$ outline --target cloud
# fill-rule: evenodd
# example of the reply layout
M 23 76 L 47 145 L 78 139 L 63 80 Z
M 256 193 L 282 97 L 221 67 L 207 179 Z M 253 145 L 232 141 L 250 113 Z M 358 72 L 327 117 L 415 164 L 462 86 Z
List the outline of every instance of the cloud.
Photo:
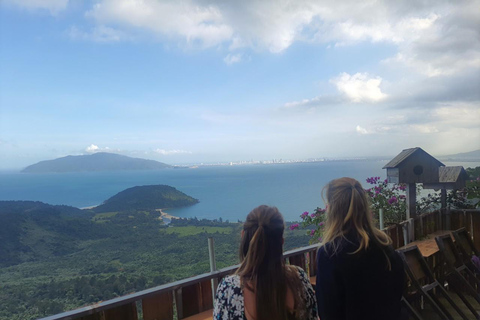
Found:
M 228 65 L 229 65 L 240 62 L 242 59 L 242 54 L 229 54 L 224 58 L 224 62 Z
M 89 31 L 84 31 L 80 28 L 73 26 L 67 31 L 69 37 L 74 40 L 81 40 L 98 42 L 102 43 L 115 42 L 130 40 L 131 36 L 122 31 L 102 25 L 103 26 L 97 26 L 93 28 Z
M 357 73 L 353 75 L 344 72 L 337 77 L 329 81 L 336 86 L 338 90 L 347 96 L 351 101 L 356 103 L 363 102 L 376 102 L 380 101 L 386 97 L 386 94 L 382 93 L 382 92 L 379 86 L 383 80 L 379 77 L 372 78 L 366 73 Z
M 158 1 L 154 0 L 98 0 L 86 14 L 98 27 L 112 28 L 93 30 L 100 34 L 84 37 L 96 41 L 103 39 L 119 41 L 134 37 L 134 32 L 143 30 L 157 38 L 202 48 L 218 47 L 227 48 L 231 52 L 223 60 L 228 64 L 239 62 L 238 51 L 250 49 L 281 53 L 297 42 L 324 44 L 328 46 L 349 46 L 364 42 L 392 44 L 396 49 L 396 53 L 383 61 L 393 68 L 409 68 L 410 72 L 418 73 L 430 77 L 456 74 L 473 68 L 480 69 L 480 29 L 478 23 L 480 19 L 480 0 L 452 2 L 448 1 L 418 1 L 414 3 L 399 1 L 318 1 L 314 0 L 294 1 L 263 1 L 249 0 L 239 1 L 201 0 Z M 41 6 L 66 6 L 67 0 L 22 0 L 18 3 Z
M 357 124 L 356 129 L 357 133 L 365 135 L 371 133 L 368 130 L 358 125 Z
M 110 152 L 115 151 L 107 147 L 100 147 L 94 144 L 92 144 L 86 148 L 85 151 L 87 153 L 105 152 Z M 118 151 L 117 149 L 116 151 Z
M 330 107 L 348 102 L 344 97 L 337 94 L 338 95 L 327 95 L 319 96 L 309 99 L 303 99 L 299 101 L 288 102 L 284 104 L 284 108 L 287 109 L 305 108 L 307 109 L 325 107 Z
M 61 11 L 65 10 L 68 4 L 69 0 L 6 0 L 7 3 L 15 5 L 19 7 L 25 8 L 29 10 L 48 10 L 52 15 L 56 15 Z
M 203 6 L 189 1 L 179 1 L 167 2 L 148 0 L 139 1 L 121 0 L 104 0 L 96 3 L 93 7 L 86 15 L 92 18 L 102 25 L 112 24 L 130 28 L 137 28 L 147 30 L 156 34 L 169 37 L 180 37 L 190 44 L 194 44 L 198 41 L 202 47 L 209 47 L 217 45 L 230 38 L 233 32 L 231 28 L 224 22 L 224 18 L 220 10 L 216 6 L 210 5 Z
M 175 150 L 170 150 L 160 149 L 158 148 L 153 151 L 156 153 L 162 155 L 168 155 L 185 154 L 190 154 L 193 152 L 183 150 L 179 150 L 173 149 Z
M 96 42 L 105 43 L 117 42 L 125 40 L 130 39 L 130 36 L 123 32 L 110 27 L 104 26 L 103 25 L 94 27 L 89 33 L 75 26 L 71 26 L 67 33 L 69 37 L 74 40 L 88 40 Z

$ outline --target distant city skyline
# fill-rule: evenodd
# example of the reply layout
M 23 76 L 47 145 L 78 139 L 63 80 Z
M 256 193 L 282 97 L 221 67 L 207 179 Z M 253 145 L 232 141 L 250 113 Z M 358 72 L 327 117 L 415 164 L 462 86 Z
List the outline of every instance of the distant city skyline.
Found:
M 234 2 L 191 0 L 186 1 L 120 0 L 75 1 L 63 0 L 5 0 L 0 3 L 0 170 L 21 168 L 43 160 L 104 151 L 174 164 L 229 162 L 276 159 L 345 158 L 396 155 L 403 149 L 419 146 L 432 155 L 445 155 L 480 150 L 480 1 L 393 2 L 333 1 L 246 1 Z

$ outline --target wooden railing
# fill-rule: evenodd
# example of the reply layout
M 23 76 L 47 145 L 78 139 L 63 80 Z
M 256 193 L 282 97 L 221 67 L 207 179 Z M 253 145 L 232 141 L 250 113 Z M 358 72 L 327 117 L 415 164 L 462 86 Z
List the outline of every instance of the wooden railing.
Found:
M 137 320 L 141 314 L 144 320 L 172 320 L 175 313 L 177 319 L 185 319 L 213 308 L 212 280 L 219 281 L 224 277 L 235 272 L 239 265 L 235 265 L 230 267 L 163 285 L 85 307 L 44 318 L 41 320 L 69 320 L 73 319 L 90 320 Z M 316 252 L 319 245 L 313 245 L 285 252 L 284 257 L 288 263 L 302 267 L 311 276 L 315 276 L 316 264 Z
M 392 238 L 394 248 L 396 249 L 416 240 L 420 240 L 435 232 L 443 230 L 454 230 L 465 227 L 472 236 L 476 246 L 480 248 L 480 210 L 468 209 L 454 209 L 452 210 L 437 210 L 433 212 L 423 214 L 416 217 L 388 227 L 383 230 Z

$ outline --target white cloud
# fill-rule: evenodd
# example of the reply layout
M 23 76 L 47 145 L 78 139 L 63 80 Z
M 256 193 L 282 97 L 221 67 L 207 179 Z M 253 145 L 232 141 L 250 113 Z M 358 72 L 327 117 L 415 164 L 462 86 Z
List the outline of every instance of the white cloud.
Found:
M 6 2 L 17 6 L 25 8 L 29 10 L 48 10 L 53 15 L 55 15 L 62 11 L 66 9 L 69 0 L 6 0 Z
M 167 155 L 184 154 L 190 154 L 193 152 L 182 150 L 173 149 L 175 150 L 170 150 L 160 149 L 158 148 L 154 150 L 155 153 L 163 155 Z
M 91 11 L 87 12 L 87 16 L 94 18 L 97 22 L 103 25 L 112 24 L 148 30 L 155 33 L 169 37 L 180 37 L 186 40 L 190 44 L 194 44 L 198 41 L 203 47 L 209 47 L 217 45 L 230 38 L 233 32 L 231 28 L 225 23 L 221 11 L 215 6 L 208 5 L 204 6 L 188 1 L 181 1 L 165 2 L 149 0 L 136 1 L 124 0 L 103 0 L 95 4 Z
M 369 134 L 370 132 L 366 129 L 358 125 L 356 127 L 356 131 L 357 133 L 365 135 L 365 134 Z
M 74 40 L 88 40 L 96 42 L 104 43 L 111 42 L 117 42 L 126 40 L 130 38 L 128 35 L 121 31 L 107 26 L 100 25 L 95 27 L 89 32 L 84 31 L 76 26 L 72 26 L 67 33 L 70 38 Z
M 229 65 L 240 62 L 242 59 L 242 54 L 229 54 L 224 58 L 224 62 L 228 65 Z
M 366 73 L 357 73 L 353 75 L 346 73 L 342 73 L 337 77 L 329 81 L 336 86 L 338 90 L 347 96 L 351 101 L 356 103 L 365 102 L 377 102 L 385 98 L 386 94 L 382 93 L 380 86 L 382 79 L 379 77 L 372 78 Z
M 227 64 L 237 62 L 238 56 L 235 52 L 248 48 L 276 53 L 282 52 L 296 42 L 324 43 L 338 47 L 366 42 L 393 44 L 397 49 L 396 54 L 384 61 L 395 68 L 408 66 L 411 71 L 431 76 L 459 73 L 470 68 L 480 68 L 480 9 L 480 0 L 456 2 L 443 1 L 431 2 L 419 1 L 414 3 L 401 1 L 322 1 L 310 0 L 298 1 L 248 0 L 240 1 L 198 0 L 160 1 L 152 0 L 98 0 L 86 14 L 100 26 L 114 28 L 89 39 L 124 40 L 130 38 L 125 36 L 135 30 L 147 30 L 159 38 L 201 47 L 209 47 L 226 45 L 231 54 L 226 56 L 224 60 Z M 66 0 L 23 0 L 18 3 L 66 3 Z M 124 33 L 122 38 L 116 35 L 120 30 Z M 111 36 L 111 30 L 116 30 L 115 35 Z
M 96 145 L 92 144 L 86 148 L 85 151 L 89 153 L 93 153 L 98 151 L 99 149 L 100 148 Z
M 112 150 L 108 147 L 100 147 L 94 144 L 92 144 L 86 148 L 85 151 L 87 153 L 105 152 L 110 152 L 114 151 L 118 152 L 120 150 Z

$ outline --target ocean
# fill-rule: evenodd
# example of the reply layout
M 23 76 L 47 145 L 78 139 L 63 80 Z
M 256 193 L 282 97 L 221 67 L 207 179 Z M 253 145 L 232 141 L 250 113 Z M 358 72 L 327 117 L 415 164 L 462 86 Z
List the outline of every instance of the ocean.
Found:
M 178 217 L 216 219 L 220 218 L 231 221 L 244 220 L 245 216 L 256 206 L 264 204 L 278 207 L 287 221 L 297 221 L 301 212 L 314 210 L 317 206 L 324 207 L 321 195 L 322 189 L 330 180 L 345 176 L 352 177 L 360 181 L 364 187 L 368 186 L 364 179 L 374 176 L 386 177 L 386 170 L 381 169 L 388 161 L 358 160 L 330 161 L 307 163 L 273 164 L 265 165 L 212 166 L 183 169 L 166 169 L 154 171 L 65 173 L 38 174 L 13 172 L 0 172 L 0 200 L 34 200 L 56 205 L 68 205 L 80 208 L 98 205 L 110 197 L 123 190 L 135 186 L 159 184 L 169 185 L 201 201 L 192 207 L 163 210 Z M 448 165 L 461 165 L 473 167 L 480 165 L 480 163 L 444 163 Z

